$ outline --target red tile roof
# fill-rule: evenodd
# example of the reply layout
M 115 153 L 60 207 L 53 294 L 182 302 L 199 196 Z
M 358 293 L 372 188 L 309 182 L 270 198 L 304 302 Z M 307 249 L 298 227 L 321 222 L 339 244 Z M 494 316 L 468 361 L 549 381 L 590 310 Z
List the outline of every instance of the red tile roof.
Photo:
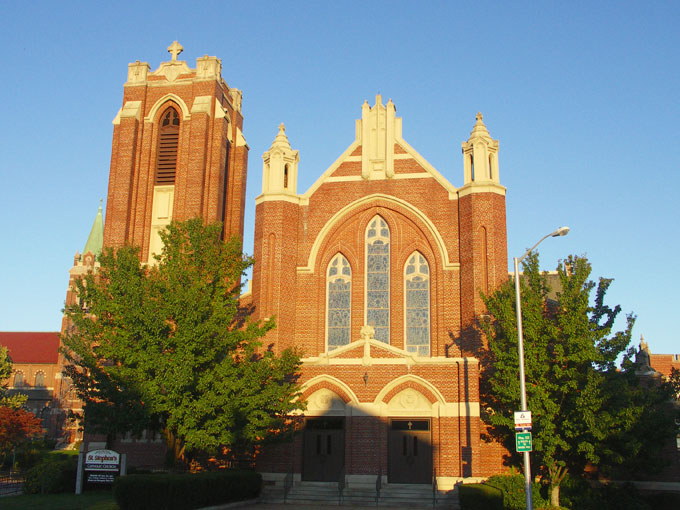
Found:
M 56 364 L 58 361 L 58 349 L 60 342 L 59 333 L 55 332 L 0 332 L 0 344 L 8 348 L 9 354 L 12 359 L 13 363 L 47 363 Z
M 652 368 L 666 376 L 670 376 L 672 368 L 680 369 L 680 355 L 676 354 L 650 354 L 650 364 Z

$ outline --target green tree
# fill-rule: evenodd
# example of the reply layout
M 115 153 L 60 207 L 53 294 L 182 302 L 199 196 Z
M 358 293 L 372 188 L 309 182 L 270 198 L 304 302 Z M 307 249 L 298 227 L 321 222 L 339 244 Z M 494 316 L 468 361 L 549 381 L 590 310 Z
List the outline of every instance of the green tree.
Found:
M 13 409 L 19 409 L 25 404 L 28 398 L 26 394 L 21 393 L 17 393 L 13 395 L 9 395 L 7 388 L 7 383 L 3 384 L 0 384 L 0 406 L 9 407 Z M 8 351 L 7 347 L 0 345 L 0 382 L 11 379 L 13 363 Z
M 627 316 L 625 330 L 613 332 L 615 321 L 621 310 L 620 306 L 610 307 L 603 301 L 612 280 L 601 278 L 597 284 L 590 280 L 591 267 L 586 258 L 571 256 L 558 266 L 559 287 L 552 300 L 547 275 L 540 272 L 537 255 L 530 255 L 525 262 L 521 283 L 527 399 L 533 420 L 533 465 L 550 487 L 551 505 L 559 506 L 559 488 L 567 473 L 582 474 L 587 463 L 599 466 L 621 465 L 633 456 L 646 453 L 650 458 L 664 443 L 657 438 L 635 437 L 634 431 L 641 428 L 644 421 L 653 411 L 656 424 L 667 430 L 669 415 L 659 410 L 659 404 L 665 397 L 653 387 L 643 387 L 632 370 L 621 372 L 616 367 L 617 358 L 623 354 L 629 359 L 634 350 L 628 348 L 635 317 L 631 314 Z M 520 397 L 514 284 L 510 281 L 491 296 L 483 296 L 491 318 L 482 325 L 488 339 L 489 351 L 483 362 L 483 407 L 486 411 L 485 420 L 492 425 L 491 433 L 504 440 L 513 451 L 513 411 L 519 410 Z
M 41 421 L 30 412 L 22 408 L 28 398 L 26 394 L 20 393 L 9 395 L 6 384 L 0 384 L 0 467 L 3 466 L 10 453 L 23 444 L 42 434 Z M 11 378 L 13 363 L 6 346 L 0 346 L 0 382 Z
M 248 311 L 239 305 L 240 278 L 253 261 L 243 256 L 238 240 L 222 241 L 220 224 L 206 225 L 197 219 L 170 225 L 161 235 L 164 247 L 155 265 L 140 264 L 138 249 L 127 246 L 117 250 L 105 249 L 100 258 L 100 269 L 77 282 L 78 304 L 65 308 L 72 326 L 63 337 L 64 353 L 70 364 L 66 370 L 83 402 L 84 419 L 87 429 L 112 436 L 130 431 L 136 434 L 147 428 L 163 430 L 176 460 L 191 451 L 215 451 L 224 446 L 234 454 L 245 453 L 286 427 L 286 415 L 299 406 L 297 376 L 300 362 L 296 352 L 287 349 L 278 355 L 262 345 L 261 339 L 273 325 L 272 321 L 262 324 L 248 320 Z

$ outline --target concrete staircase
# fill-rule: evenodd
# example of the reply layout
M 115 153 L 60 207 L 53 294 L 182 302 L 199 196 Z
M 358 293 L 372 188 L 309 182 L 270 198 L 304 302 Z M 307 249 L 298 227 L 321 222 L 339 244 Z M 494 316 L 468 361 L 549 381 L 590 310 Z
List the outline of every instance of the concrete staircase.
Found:
M 376 507 L 385 509 L 394 508 L 428 509 L 432 508 L 454 510 L 460 509 L 457 490 L 445 491 L 437 491 L 433 502 L 433 493 L 431 485 L 403 484 L 383 484 L 378 498 L 374 484 L 364 484 L 358 483 L 348 484 L 340 495 L 337 482 L 317 482 L 303 481 L 295 483 L 285 499 L 283 485 L 265 485 L 262 492 L 261 499 L 262 503 L 282 503 L 289 504 L 293 508 L 304 505 L 316 505 L 321 507 L 342 506 L 358 508 L 369 507 Z

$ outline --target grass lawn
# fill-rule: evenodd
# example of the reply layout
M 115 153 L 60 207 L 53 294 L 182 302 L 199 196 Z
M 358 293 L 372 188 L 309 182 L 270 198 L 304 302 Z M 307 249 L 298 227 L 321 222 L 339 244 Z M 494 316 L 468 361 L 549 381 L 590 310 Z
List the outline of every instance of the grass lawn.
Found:
M 46 509 L 55 510 L 116 510 L 118 509 L 111 491 L 94 491 L 92 492 L 86 492 L 80 495 L 71 494 L 35 495 L 7 496 L 0 499 L 0 507 L 4 510 L 42 510 Z

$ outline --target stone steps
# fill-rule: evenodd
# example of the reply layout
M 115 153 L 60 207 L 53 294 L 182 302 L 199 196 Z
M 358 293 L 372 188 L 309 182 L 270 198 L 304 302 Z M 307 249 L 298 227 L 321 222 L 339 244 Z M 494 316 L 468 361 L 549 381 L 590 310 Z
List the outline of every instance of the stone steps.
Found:
M 265 485 L 260 501 L 267 503 L 285 503 L 293 505 L 309 505 L 365 507 L 400 508 L 424 509 L 433 508 L 455 510 L 460 509 L 456 489 L 449 491 L 437 491 L 436 498 L 433 503 L 432 487 L 428 485 L 404 484 L 384 484 L 381 489 L 379 497 L 376 502 L 376 491 L 374 486 L 365 484 L 348 484 L 340 495 L 337 483 L 333 482 L 310 482 L 297 482 L 291 489 L 288 495 L 284 499 L 284 491 L 282 485 Z

